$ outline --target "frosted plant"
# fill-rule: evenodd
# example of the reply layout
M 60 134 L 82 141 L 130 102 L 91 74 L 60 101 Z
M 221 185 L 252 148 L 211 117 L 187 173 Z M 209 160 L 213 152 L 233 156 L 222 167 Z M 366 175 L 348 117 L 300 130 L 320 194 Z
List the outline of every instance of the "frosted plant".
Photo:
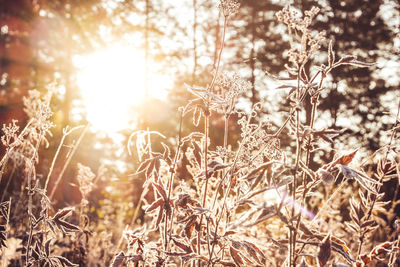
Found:
M 242 148 L 239 155 L 239 161 L 245 164 L 252 166 L 258 165 L 267 160 L 279 160 L 282 154 L 280 148 L 280 142 L 278 138 L 273 136 L 267 133 L 270 131 L 271 125 L 268 121 L 262 121 L 257 124 L 251 122 L 252 118 L 256 117 L 261 108 L 260 102 L 253 106 L 253 108 L 250 115 L 242 114 L 238 115 L 242 117 L 238 121 L 238 123 L 241 128 L 241 137 L 242 139 L 241 144 Z
M 321 45 L 325 40 L 326 31 L 319 32 L 315 34 L 310 30 L 308 29 L 313 19 L 319 12 L 319 8 L 315 7 L 308 11 L 305 11 L 303 19 L 298 17 L 299 13 L 289 9 L 291 8 L 287 6 L 282 10 L 276 13 L 277 19 L 287 25 L 289 34 L 294 38 L 293 33 L 301 32 L 301 43 L 295 43 L 292 39 L 290 43 L 291 48 L 288 54 L 289 58 L 289 61 L 293 63 L 298 66 L 302 66 L 307 62 L 314 52 L 320 49 Z
M 15 120 L 12 120 L 12 123 L 8 124 L 10 125 L 3 124 L 3 126 L 2 130 L 4 135 L 1 137 L 1 141 L 4 146 L 8 147 L 18 145 L 18 136 L 19 126 L 15 124 L 19 121 Z
M 82 195 L 82 199 L 81 203 L 84 205 L 88 204 L 87 198 L 89 193 L 92 191 L 93 187 L 93 181 L 96 176 L 95 175 L 91 170 L 89 167 L 85 166 L 82 164 L 78 163 L 78 173 L 77 178 L 79 185 L 79 189 Z
M 43 96 L 41 96 L 40 92 L 36 90 L 31 90 L 28 92 L 28 96 L 23 98 L 24 108 L 25 113 L 27 114 L 30 119 L 34 120 L 38 129 L 46 133 L 50 128 L 54 127 L 53 123 L 49 121 L 50 118 L 53 114 L 49 106 L 51 94 L 49 93 Z
M 229 116 L 233 112 L 236 102 L 237 98 L 243 93 L 251 88 L 250 82 L 246 81 L 240 77 L 237 73 L 230 74 L 227 72 L 222 72 L 218 74 L 216 79 L 215 88 L 216 93 L 224 100 L 224 102 L 218 110 L 226 116 Z
M 219 7 L 223 12 L 224 16 L 227 17 L 231 16 L 235 14 L 239 11 L 240 4 L 235 0 L 221 0 L 219 6 Z

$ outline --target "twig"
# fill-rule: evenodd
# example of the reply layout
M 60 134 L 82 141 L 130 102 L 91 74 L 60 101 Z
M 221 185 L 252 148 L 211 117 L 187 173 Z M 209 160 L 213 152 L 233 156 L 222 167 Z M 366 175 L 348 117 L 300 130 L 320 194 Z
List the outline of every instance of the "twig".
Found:
M 71 133 L 76 130 L 81 128 L 84 126 L 78 126 L 68 130 L 68 126 L 63 129 L 63 135 L 60 142 L 54 157 L 53 156 L 53 160 L 45 183 L 44 190 L 46 192 L 48 184 L 50 180 L 51 175 L 53 171 L 56 160 L 62 147 L 66 137 Z
M 83 130 L 77 141 L 67 159 L 59 175 L 58 176 L 56 181 L 52 189 L 49 199 L 52 200 L 52 199 L 57 188 L 61 180 L 63 175 L 78 147 L 84 136 L 88 130 L 89 128 L 89 124 L 87 124 Z

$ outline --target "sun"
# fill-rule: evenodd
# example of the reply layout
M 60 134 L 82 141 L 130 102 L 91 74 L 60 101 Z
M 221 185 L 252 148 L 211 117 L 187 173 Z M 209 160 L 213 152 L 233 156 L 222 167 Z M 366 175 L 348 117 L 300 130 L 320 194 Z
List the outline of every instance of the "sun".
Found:
M 85 108 L 87 119 L 95 130 L 112 134 L 124 129 L 133 127 L 134 115 L 131 109 L 145 99 L 146 89 L 146 64 L 144 52 L 127 47 L 121 46 L 113 46 L 113 47 L 101 50 L 87 56 L 76 56 L 73 58 L 74 64 L 79 70 L 77 74 L 77 83 L 80 89 L 83 104 Z M 148 80 L 148 95 L 152 97 L 161 98 L 165 98 L 169 84 L 167 78 L 159 74 L 148 73 L 147 76 L 152 78 Z

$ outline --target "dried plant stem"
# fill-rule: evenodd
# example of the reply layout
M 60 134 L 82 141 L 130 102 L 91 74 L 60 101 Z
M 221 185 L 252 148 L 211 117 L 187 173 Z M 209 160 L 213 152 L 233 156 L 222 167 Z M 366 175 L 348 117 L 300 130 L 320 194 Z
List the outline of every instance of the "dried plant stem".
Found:
M 289 115 L 281 126 L 275 133 L 273 136 L 276 137 L 278 137 L 282 132 L 286 126 L 288 122 L 289 122 L 291 117 L 294 115 L 295 111 L 296 110 L 291 110 L 289 113 Z M 301 97 L 300 102 L 303 102 L 306 96 L 307 96 L 307 92 L 304 92 L 302 96 Z
M 181 110 L 179 126 L 178 137 L 177 147 L 173 163 L 172 162 L 173 167 L 172 167 L 174 171 L 171 172 L 170 178 L 167 185 L 168 189 L 168 199 L 169 201 L 172 191 L 172 187 L 173 181 L 175 174 L 175 170 L 179 154 L 182 144 L 182 135 L 183 119 L 184 113 L 183 115 L 183 110 Z
M 205 208 L 208 186 L 208 178 L 209 180 L 208 173 L 208 136 L 209 124 L 208 105 L 206 110 L 207 114 L 205 114 L 204 131 L 204 140 L 205 138 L 204 145 L 204 162 L 205 182 L 204 189 L 202 199 L 202 208 Z M 201 232 L 203 217 L 203 213 L 200 217 L 200 221 L 199 226 L 200 229 L 197 234 L 197 251 L 198 255 L 201 255 Z M 201 265 L 201 261 L 199 259 L 198 263 L 198 267 L 202 266 Z M 210 247 L 208 242 L 208 250 L 210 253 Z M 208 256 L 211 257 L 211 255 Z
M 226 151 L 227 147 L 228 137 L 229 121 L 229 116 L 230 118 L 229 114 L 225 114 L 224 119 L 224 140 L 223 147 Z M 227 158 L 225 156 L 224 161 L 225 164 L 227 159 Z M 223 170 L 223 177 L 225 173 L 225 170 Z
M 53 187 L 49 197 L 50 201 L 52 199 L 57 188 L 60 182 L 65 171 L 69 164 L 79 145 L 89 128 L 89 124 L 87 125 L 86 125 L 82 132 L 73 148 L 66 161 L 59 175 L 58 176 L 56 181 Z
M 217 216 L 218 216 L 218 218 L 216 222 L 214 233 L 214 238 L 212 244 L 208 262 L 210 263 L 211 262 L 215 246 L 217 242 L 216 242 L 219 224 L 221 219 L 222 219 L 222 215 L 226 206 L 226 200 L 232 186 L 232 184 L 231 180 L 227 183 L 229 183 L 228 187 L 225 193 L 223 198 L 221 210 Z M 218 192 L 220 187 L 225 179 L 229 173 L 233 171 L 236 165 L 239 158 L 239 155 L 243 146 L 245 140 L 243 140 L 240 143 L 235 155 L 235 157 L 232 166 L 230 167 L 222 178 L 216 190 L 216 192 Z M 217 199 L 217 194 L 215 194 L 214 201 L 212 207 L 212 209 L 214 209 Z M 247 121 L 247 124 L 249 124 L 251 119 L 250 115 Z
M 293 202 L 291 209 L 291 218 L 295 217 L 295 207 L 294 203 L 296 202 L 297 174 L 299 168 L 299 164 L 301 157 L 301 148 L 300 129 L 300 110 L 296 105 L 296 154 L 294 174 L 293 181 L 290 188 L 290 191 Z M 290 239 L 289 248 L 289 265 L 294 267 L 296 266 L 295 259 L 295 253 L 297 229 L 293 229 L 291 228 L 289 232 L 289 241 Z M 296 101 L 300 101 L 300 76 L 301 66 L 298 71 L 297 79 L 296 96 Z M 300 102 L 296 103 L 300 105 Z
M 207 95 L 206 106 L 204 129 L 205 140 L 204 143 L 204 162 L 205 182 L 203 195 L 202 202 L 202 207 L 205 208 L 206 201 L 208 188 L 208 146 L 208 141 L 209 119 L 209 95 Z M 229 16 L 224 16 L 224 20 L 223 31 L 221 41 L 221 46 L 218 55 L 216 68 L 213 77 L 211 84 L 207 87 L 207 91 L 210 92 L 213 90 L 218 74 L 223 51 L 225 43 L 225 39 L 227 26 Z M 200 221 L 199 226 L 200 230 L 197 235 L 197 251 L 198 255 L 201 255 L 201 229 L 202 227 L 203 213 L 200 217 Z M 207 245 L 209 256 L 209 263 L 212 257 L 212 248 L 211 250 L 209 241 Z M 200 259 L 197 263 L 198 267 L 201 265 Z M 224 145 L 226 141 L 227 142 L 224 137 Z M 224 126 L 227 127 L 227 124 Z
M 209 92 L 210 90 L 211 92 L 214 87 L 217 77 L 220 65 L 222 55 L 223 49 L 224 51 L 225 41 L 226 32 L 228 21 L 228 16 L 226 16 L 224 17 L 223 34 L 222 32 L 221 46 L 218 54 L 217 63 L 214 75 L 211 83 L 209 87 L 208 88 Z
M 387 162 L 388 156 L 391 149 L 391 145 L 394 139 L 398 124 L 399 124 L 400 108 L 400 96 L 397 109 L 397 113 L 395 118 L 395 122 L 392 128 L 391 135 L 389 141 L 387 145 L 387 149 L 384 156 L 382 165 L 385 166 Z M 368 210 L 367 214 L 366 221 L 370 220 L 375 204 L 378 198 L 376 195 L 372 200 L 372 202 Z M 361 253 L 362 247 L 366 233 L 364 231 L 363 233 L 359 238 L 359 244 L 357 252 L 357 259 Z M 377 189 L 378 195 L 381 189 L 382 183 L 386 173 L 382 173 L 379 178 L 378 181 Z
M 34 192 L 32 186 L 32 176 L 34 176 L 34 180 L 36 180 L 36 172 L 34 163 L 34 159 L 35 159 L 38 153 L 39 147 L 44 137 L 44 134 L 40 128 L 40 135 L 39 133 L 40 138 L 38 139 L 32 156 L 29 161 L 26 162 L 30 165 L 28 176 L 28 205 L 29 227 L 29 233 L 27 245 L 26 250 L 26 266 L 29 266 L 30 250 L 31 245 L 32 241 L 32 236 L 34 227 L 34 223 L 33 222 L 35 218 L 33 214 L 33 196 Z
M 202 207 L 205 208 L 206 200 L 207 196 L 208 182 L 208 158 L 208 144 L 209 124 L 209 116 L 208 113 L 205 117 L 204 134 L 204 163 L 205 179 L 205 183 L 203 196 L 202 201 Z
M 321 90 L 324 78 L 324 76 L 322 76 L 318 86 L 316 95 L 314 100 L 313 101 L 312 106 L 312 110 L 311 117 L 309 125 L 311 131 L 313 131 L 315 122 L 315 119 L 317 111 L 318 103 L 320 95 L 320 90 Z M 310 138 L 308 139 L 308 143 L 306 151 L 306 163 L 305 161 L 306 166 L 308 166 L 310 162 L 311 152 L 310 146 L 312 140 L 310 135 Z M 303 184 L 305 187 L 305 179 L 306 175 L 304 172 L 303 177 Z M 303 200 L 304 198 L 306 196 L 303 196 Z
M 311 132 L 313 131 L 314 127 L 317 110 L 319 97 L 323 82 L 325 76 L 321 74 L 322 75 L 318 85 L 317 92 L 314 99 L 312 103 L 312 107 L 311 116 L 310 120 L 309 125 Z M 312 137 L 311 134 L 307 140 L 306 152 L 305 159 L 306 157 L 305 163 L 307 167 L 309 167 L 311 155 L 311 147 Z M 303 188 L 304 188 L 302 196 L 302 205 L 304 208 L 305 204 L 306 196 L 307 192 L 306 188 L 307 184 L 307 176 L 305 172 L 304 172 L 302 177 L 303 183 Z M 300 212 L 299 215 L 296 225 L 294 240 L 296 240 L 298 231 L 302 217 L 302 212 Z M 294 263 L 296 262 L 297 256 L 294 256 Z M 314 95 L 310 98 L 313 99 Z M 314 78 L 316 77 L 315 75 Z
M 48 184 L 55 165 L 55 163 L 58 157 L 59 153 L 60 152 L 66 137 L 71 133 L 76 130 L 81 128 L 84 126 L 78 126 L 68 130 L 68 126 L 63 129 L 63 135 L 60 142 L 56 152 L 53 158 L 53 159 L 45 184 L 44 189 L 46 192 Z
M 173 165 L 171 170 L 170 171 L 170 177 L 167 185 L 168 189 L 167 201 L 169 202 L 170 200 L 174 180 L 176 171 L 176 167 L 179 156 L 180 150 L 182 146 L 182 133 L 183 119 L 184 113 L 183 115 L 183 110 L 181 110 L 179 127 L 178 138 L 176 153 L 175 152 L 174 160 L 172 164 Z M 166 212 L 164 226 L 164 247 L 167 252 L 168 249 L 169 242 L 168 235 L 168 215 L 166 210 Z M 172 215 L 171 214 L 171 223 L 173 219 Z M 170 227 L 170 231 L 172 231 L 172 227 Z
M 135 208 L 134 213 L 131 220 L 130 226 L 132 227 L 134 224 L 138 216 L 140 208 L 141 208 L 141 205 L 145 196 L 148 192 L 147 187 L 143 190 L 142 189 L 141 195 L 139 199 L 139 201 Z

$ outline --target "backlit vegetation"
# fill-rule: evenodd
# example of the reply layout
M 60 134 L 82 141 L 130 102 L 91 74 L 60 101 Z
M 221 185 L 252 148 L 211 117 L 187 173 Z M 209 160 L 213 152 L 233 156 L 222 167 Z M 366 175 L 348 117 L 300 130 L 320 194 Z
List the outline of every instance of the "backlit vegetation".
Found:
M 36 170 L 42 149 L 48 144 L 53 127 L 51 110 L 52 86 L 45 95 L 33 90 L 24 100 L 25 111 L 30 120 L 22 129 L 17 121 L 3 126 L 1 140 L 5 149 L 0 162 L 0 180 L 7 185 L 1 189 L 0 240 L 2 266 L 272 266 L 399 266 L 399 246 L 400 220 L 398 215 L 400 172 L 399 152 L 396 144 L 398 137 L 400 103 L 390 116 L 393 125 L 385 145 L 368 156 L 357 143 L 337 152 L 331 162 L 318 161 L 315 157 L 318 153 L 331 153 L 331 145 L 346 130 L 319 127 L 319 107 L 321 95 L 325 90 L 336 90 L 324 85 L 330 72 L 348 65 L 358 68 L 368 68 L 375 65 L 366 58 L 362 60 L 351 55 L 337 56 L 334 41 L 323 32 L 317 32 L 309 26 L 320 11 L 317 7 L 300 14 L 288 7 L 276 13 L 276 20 L 285 25 L 290 41 L 288 60 L 279 74 L 267 73 L 279 84 L 277 89 L 285 92 L 287 109 L 282 122 L 276 127 L 269 116 L 261 113 L 262 103 L 255 103 L 248 112 L 238 109 L 237 104 L 242 94 L 250 90 L 251 84 L 237 75 L 222 69 L 224 41 L 230 19 L 239 11 L 238 2 L 231 0 L 221 0 L 220 7 L 223 21 L 221 43 L 212 77 L 206 86 L 184 85 L 192 97 L 187 104 L 178 109 L 177 136 L 170 142 L 162 133 L 149 129 L 136 131 L 130 135 L 126 149 L 131 157 L 140 160 L 137 168 L 129 174 L 128 180 L 143 181 L 134 205 L 125 199 L 109 194 L 110 198 L 92 202 L 91 195 L 97 183 L 111 178 L 103 168 L 95 171 L 80 163 L 76 165 L 76 185 L 82 197 L 77 205 L 55 205 L 57 189 L 87 127 L 65 128 L 57 150 L 44 175 Z M 73 133 L 78 136 L 59 172 L 52 173 L 66 138 Z M 314 55 L 319 51 L 325 51 L 327 56 L 325 64 L 315 64 Z M 213 121 L 222 120 L 224 132 L 210 133 Z M 183 130 L 188 117 L 199 130 L 188 133 Z M 232 126 L 240 130 L 239 136 L 229 139 Z M 389 183 L 394 185 L 391 192 L 383 190 Z M 305 109 L 305 101 L 310 101 L 311 109 Z M 219 134 L 220 144 L 211 137 Z

